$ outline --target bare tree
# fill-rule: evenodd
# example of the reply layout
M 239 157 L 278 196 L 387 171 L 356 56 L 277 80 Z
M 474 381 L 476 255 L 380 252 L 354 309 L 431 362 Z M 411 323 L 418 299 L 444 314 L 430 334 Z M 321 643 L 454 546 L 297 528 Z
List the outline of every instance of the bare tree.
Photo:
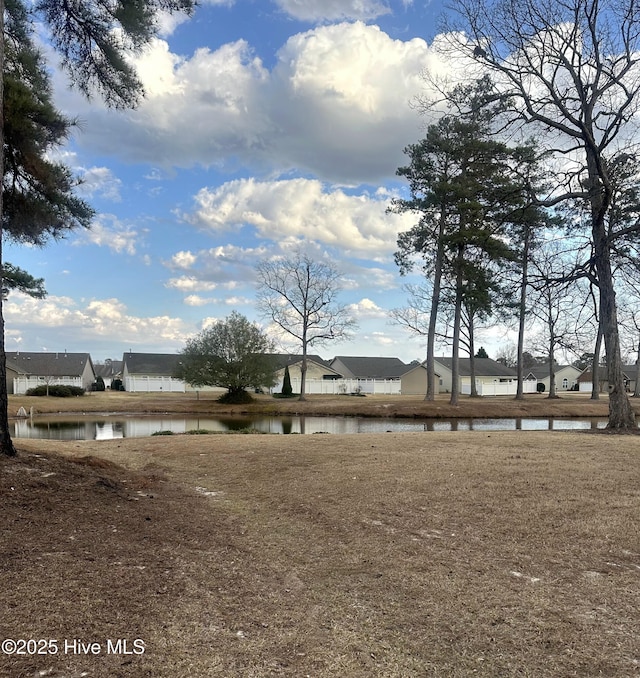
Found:
M 608 428 L 615 429 L 635 428 L 635 416 L 625 390 L 612 269 L 612 255 L 618 235 L 607 231 L 606 217 L 612 201 L 613 188 L 606 156 L 612 157 L 629 142 L 629 126 L 637 109 L 640 90 L 640 17 L 635 0 L 622 0 L 612 3 L 599 0 L 453 0 L 452 6 L 462 20 L 461 25 L 447 25 L 448 44 L 455 52 L 476 60 L 483 72 L 491 72 L 500 83 L 499 95 L 512 101 L 514 118 L 536 127 L 539 138 L 546 138 L 548 149 L 563 157 L 562 171 L 558 173 L 558 187 L 546 202 L 549 206 L 569 199 L 588 203 L 592 254 L 584 270 L 598 284 L 600 312 L 610 388 Z M 640 224 L 634 224 L 634 233 L 640 231 Z
M 582 302 L 585 297 L 577 281 L 571 283 L 557 282 L 563 280 L 565 276 L 564 271 L 573 269 L 573 262 L 568 261 L 557 241 L 550 241 L 541 246 L 531 264 L 533 295 L 530 312 L 544 327 L 542 346 L 546 345 L 546 353 L 548 353 L 550 382 L 548 398 L 557 398 L 555 374 L 556 370 L 556 351 L 560 348 L 574 350 L 580 310 L 584 306 Z
M 257 303 L 264 316 L 270 319 L 287 334 L 300 342 L 302 353 L 300 400 L 305 400 L 308 347 L 346 338 L 350 329 L 355 328 L 355 321 L 349 314 L 345 306 L 339 304 L 337 298 L 340 288 L 340 273 L 332 265 L 315 261 L 299 251 L 289 257 L 261 261 L 257 267 L 258 288 Z

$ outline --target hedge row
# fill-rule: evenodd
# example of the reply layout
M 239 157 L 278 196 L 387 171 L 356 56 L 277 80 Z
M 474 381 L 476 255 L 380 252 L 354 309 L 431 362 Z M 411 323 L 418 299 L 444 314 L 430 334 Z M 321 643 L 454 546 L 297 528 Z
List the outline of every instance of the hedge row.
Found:
M 85 391 L 83 388 L 74 386 L 62 385 L 40 385 L 40 386 L 26 390 L 26 396 L 45 396 L 47 395 L 57 397 L 67 397 L 80 396 L 84 395 Z

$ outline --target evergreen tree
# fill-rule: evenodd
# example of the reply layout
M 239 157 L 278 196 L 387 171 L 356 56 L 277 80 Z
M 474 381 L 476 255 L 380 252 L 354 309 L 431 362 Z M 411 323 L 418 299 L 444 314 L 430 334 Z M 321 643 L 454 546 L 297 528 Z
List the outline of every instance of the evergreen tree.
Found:
M 88 96 L 100 94 L 109 105 L 119 107 L 135 106 L 143 92 L 127 54 L 130 50 L 138 50 L 152 38 L 157 28 L 156 17 L 158 10 L 191 12 L 195 0 L 125 0 L 109 3 L 98 0 L 40 0 L 32 4 L 22 0 L 0 0 L 0 113 L 0 266 L 2 265 L 2 242 L 5 238 L 42 246 L 51 238 L 61 237 L 71 229 L 88 226 L 93 215 L 91 208 L 72 193 L 77 183 L 68 168 L 51 160 L 51 151 L 65 141 L 73 122 L 60 114 L 53 106 L 48 74 L 43 56 L 34 46 L 33 36 L 35 21 L 40 19 L 50 30 L 50 38 L 74 84 Z M 0 453 L 14 456 L 15 450 L 9 432 L 4 321 L 0 294 Z M 2 280 L 0 288 L 4 294 L 11 285 Z
M 288 364 L 285 368 L 283 383 L 282 391 L 282 395 L 288 397 L 292 395 L 293 393 L 289 369 Z
M 506 103 L 496 97 L 490 79 L 484 78 L 469 87 L 460 87 L 452 92 L 449 102 L 451 112 L 429 127 L 424 141 L 405 150 L 411 156 L 411 165 L 398 169 L 398 174 L 409 179 L 411 194 L 410 200 L 395 200 L 390 209 L 397 212 L 411 211 L 421 215 L 418 224 L 409 231 L 400 234 L 396 256 L 401 272 L 408 272 L 418 256 L 426 274 L 434 277 L 427 350 L 428 398 L 432 397 L 432 388 L 435 381 L 433 354 L 436 322 L 439 305 L 447 298 L 454 308 L 453 331 L 453 382 L 451 402 L 456 405 L 458 398 L 458 362 L 463 311 L 465 305 L 474 312 L 466 315 L 472 319 L 475 314 L 489 314 L 496 297 L 495 276 L 487 274 L 491 269 L 513 259 L 515 255 L 508 244 L 508 226 L 518 215 L 523 203 L 528 201 L 528 185 L 522 181 L 518 168 L 521 149 L 509 147 L 494 137 L 492 123 Z M 473 327 L 468 327 L 469 337 L 473 337 Z
M 2 265 L 2 298 L 6 299 L 10 291 L 15 290 L 22 292 L 34 298 L 41 299 L 46 297 L 46 291 L 44 287 L 44 279 L 40 278 L 35 278 L 26 271 L 7 262 Z

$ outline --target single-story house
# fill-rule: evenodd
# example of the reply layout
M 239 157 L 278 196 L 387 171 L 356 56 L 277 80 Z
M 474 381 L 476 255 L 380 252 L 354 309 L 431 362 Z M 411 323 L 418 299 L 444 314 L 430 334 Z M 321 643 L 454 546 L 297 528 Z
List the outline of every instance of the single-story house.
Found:
M 187 389 L 184 381 L 174 376 L 178 370 L 181 355 L 175 354 L 134 353 L 130 351 L 123 354 L 122 379 L 125 390 L 129 392 L 185 392 Z
M 630 365 L 623 365 L 623 373 L 627 392 L 633 393 L 635 389 L 637 370 L 637 364 Z M 592 392 L 593 377 L 592 370 L 588 368 L 580 374 L 577 380 L 580 392 Z M 606 365 L 601 365 L 598 372 L 599 392 L 606 393 L 609 389 Z
M 19 352 L 6 352 L 7 392 L 15 394 L 23 394 L 29 389 L 44 385 L 64 385 L 73 386 L 89 390 L 95 381 L 96 376 L 90 353 L 53 352 L 49 353 L 37 352 Z
M 582 370 L 572 365 L 563 365 L 555 364 L 555 383 L 557 392 L 575 390 L 579 378 L 582 373 Z M 525 370 L 525 381 L 533 381 L 544 384 L 544 391 L 548 393 L 550 389 L 550 363 L 544 363 L 533 366 Z
M 118 360 L 107 359 L 102 363 L 95 363 L 94 366 L 96 377 L 102 377 L 106 388 L 111 388 L 112 382 L 116 379 L 122 379 L 123 362 Z
M 474 358 L 475 366 L 476 386 L 479 395 L 515 395 L 517 387 L 517 375 L 516 371 L 498 362 L 488 358 Z M 427 378 L 426 364 L 423 363 L 406 371 L 402 378 L 402 394 L 426 394 Z M 453 358 L 441 357 L 435 357 L 435 371 L 437 375 L 436 386 L 436 393 L 451 393 L 453 381 Z M 459 393 L 468 395 L 471 391 L 470 358 L 459 358 Z M 535 391 L 534 384 L 524 384 L 525 393 Z
M 411 367 L 397 358 L 391 357 L 335 356 L 330 363 L 332 368 L 341 373 L 345 381 L 349 382 L 347 389 L 350 392 L 357 391 L 365 393 L 379 393 L 384 394 L 401 393 L 401 377 Z
M 323 359 L 319 355 L 307 354 L 307 363 L 306 382 L 305 387 L 306 393 L 334 393 L 335 382 L 343 376 L 335 370 Z M 276 385 L 270 388 L 271 393 L 281 393 L 284 380 L 285 369 L 288 368 L 293 392 L 299 394 L 301 381 L 301 369 L 303 357 L 301 354 L 272 354 L 276 368 L 275 375 Z
M 427 371 L 426 362 L 408 366 L 408 370 L 401 376 L 401 395 L 419 395 L 424 396 L 427 391 Z M 439 393 L 442 381 L 442 379 L 436 368 L 435 390 L 435 394 Z

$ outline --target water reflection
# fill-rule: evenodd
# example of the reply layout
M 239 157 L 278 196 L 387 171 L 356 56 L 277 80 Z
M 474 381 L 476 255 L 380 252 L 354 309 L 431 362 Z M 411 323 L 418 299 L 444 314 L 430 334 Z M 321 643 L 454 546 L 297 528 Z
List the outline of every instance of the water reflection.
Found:
M 12 435 L 16 438 L 33 438 L 67 440 L 102 440 L 118 438 L 144 437 L 163 431 L 182 433 L 197 430 L 224 432 L 254 429 L 261 432 L 279 434 L 315 434 L 319 433 L 346 434 L 415 431 L 469 431 L 593 429 L 606 427 L 607 419 L 500 418 L 482 419 L 384 419 L 374 418 L 298 416 L 276 417 L 261 416 L 251 417 L 164 417 L 88 416 L 22 419 L 12 422 Z

